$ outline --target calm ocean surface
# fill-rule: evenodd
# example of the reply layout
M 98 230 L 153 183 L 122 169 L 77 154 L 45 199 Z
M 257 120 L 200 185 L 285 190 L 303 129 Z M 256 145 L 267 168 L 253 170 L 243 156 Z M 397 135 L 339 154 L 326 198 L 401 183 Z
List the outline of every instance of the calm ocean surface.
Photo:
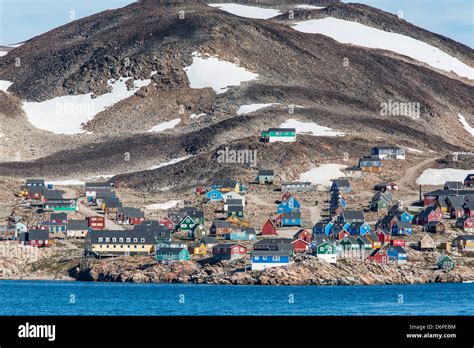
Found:
M 236 286 L 212 285 L 150 284 L 104 283 L 48 281 L 0 281 L 0 315 L 474 315 L 474 284 L 446 284 L 359 286 Z

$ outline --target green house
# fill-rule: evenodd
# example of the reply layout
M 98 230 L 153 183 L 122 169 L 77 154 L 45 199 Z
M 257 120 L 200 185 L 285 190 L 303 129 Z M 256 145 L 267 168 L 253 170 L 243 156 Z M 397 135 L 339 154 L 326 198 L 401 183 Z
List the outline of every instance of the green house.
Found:
M 188 238 L 195 240 L 201 239 L 203 237 L 208 235 L 209 234 L 207 229 L 201 224 L 197 224 L 191 228 L 188 232 Z
M 76 211 L 77 209 L 77 201 L 73 199 L 64 199 L 60 200 L 49 201 L 45 203 L 44 204 L 45 209 L 54 211 L 55 212 L 59 212 Z
M 450 270 L 454 269 L 455 265 L 455 261 L 449 256 L 445 254 L 441 254 L 438 258 L 437 261 L 437 265 L 439 269 Z
M 350 236 L 346 236 L 343 240 L 340 241 L 340 245 L 342 246 L 345 251 L 358 251 L 361 249 L 359 244 L 354 237 Z
M 190 260 L 190 256 L 189 252 L 187 248 L 164 247 L 160 247 L 156 252 L 156 260 L 162 262 L 168 262 L 185 261 Z
M 227 214 L 227 218 L 234 216 L 236 216 L 240 218 L 244 218 L 244 210 L 243 206 L 229 206 L 228 209 Z
M 324 260 L 327 262 L 332 263 L 336 263 L 337 259 L 337 247 L 335 244 L 328 242 L 324 242 L 317 244 L 313 249 L 313 253 L 319 258 Z
M 261 134 L 261 139 L 266 142 L 274 142 L 279 141 L 288 142 L 292 142 L 296 141 L 296 130 L 293 128 L 271 128 L 267 131 L 263 131 Z
M 189 231 L 199 222 L 197 222 L 192 218 L 188 215 L 186 217 L 182 219 L 179 225 L 179 229 L 182 231 Z
M 360 250 L 371 250 L 372 248 L 372 243 L 367 237 L 363 236 L 358 236 L 356 239 L 356 241 L 359 245 Z

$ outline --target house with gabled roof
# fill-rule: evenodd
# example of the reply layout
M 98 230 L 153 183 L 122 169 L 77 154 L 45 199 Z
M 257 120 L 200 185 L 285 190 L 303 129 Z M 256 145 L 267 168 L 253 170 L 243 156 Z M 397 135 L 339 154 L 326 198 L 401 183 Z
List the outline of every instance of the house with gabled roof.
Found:
M 276 225 L 271 219 L 267 219 L 267 220 L 262 227 L 261 232 L 260 234 L 264 236 L 267 235 L 277 235 L 277 229 Z
M 277 215 L 278 214 L 284 213 L 299 212 L 301 206 L 299 202 L 295 197 L 291 196 L 285 201 L 280 202 L 277 206 L 276 211 Z
M 467 216 L 463 216 L 465 217 L 458 218 L 456 221 L 456 227 L 459 228 L 463 229 L 466 232 L 474 232 L 474 218 Z
M 460 181 L 446 181 L 444 185 L 444 190 L 464 190 L 464 183 Z
M 292 212 L 290 213 L 284 213 L 280 214 L 280 226 L 283 227 L 297 226 L 301 226 L 301 213 L 299 212 Z
M 338 221 L 341 222 L 347 222 L 351 223 L 356 222 L 365 222 L 365 218 L 364 213 L 362 210 L 347 210 L 343 209 L 341 213 L 338 217 Z
M 333 264 L 337 263 L 337 247 L 335 243 L 328 241 L 319 241 L 315 243 L 314 243 L 312 248 L 313 254 L 317 256 L 318 258 L 323 260 L 329 263 L 333 263 Z
M 332 181 L 332 185 L 331 186 L 330 191 L 339 191 L 343 192 L 348 193 L 352 190 L 351 185 L 349 180 L 345 178 L 340 178 Z
M 450 270 L 454 269 L 456 264 L 453 258 L 450 256 L 444 253 L 440 255 L 439 255 L 436 261 L 436 262 L 438 269 L 449 270 Z
M 387 251 L 387 255 L 390 261 L 396 261 L 397 264 L 405 264 L 407 261 L 407 254 L 404 248 L 400 246 L 390 246 Z
M 264 142 L 272 143 L 273 142 L 295 142 L 296 140 L 296 129 L 294 128 L 269 128 L 268 130 L 264 131 L 261 132 L 261 140 Z
M 397 219 L 393 225 L 392 224 L 391 232 L 392 236 L 399 236 L 412 235 L 413 233 L 413 228 L 411 224 Z
M 352 235 L 364 235 L 369 232 L 371 231 L 371 227 L 365 222 L 355 221 L 350 224 L 348 228 L 348 232 Z
M 313 233 L 313 235 L 322 234 L 326 235 L 330 235 L 334 222 L 331 220 L 327 220 L 325 221 L 320 221 L 316 222 L 312 229 Z
M 433 251 L 436 247 L 436 244 L 434 240 L 429 234 L 426 234 L 419 240 L 418 245 L 419 250 L 429 250 Z
M 259 170 L 257 176 L 256 181 L 260 184 L 272 184 L 274 180 L 274 171 L 269 169 L 261 169 L 263 170 Z

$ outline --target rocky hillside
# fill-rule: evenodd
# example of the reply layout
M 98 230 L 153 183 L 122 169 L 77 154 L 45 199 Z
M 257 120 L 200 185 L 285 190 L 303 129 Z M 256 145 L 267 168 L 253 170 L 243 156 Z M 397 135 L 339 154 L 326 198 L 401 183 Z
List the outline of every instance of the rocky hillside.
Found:
M 70 177 L 76 175 L 129 173 L 121 180 L 138 181 L 145 177 L 160 183 L 168 177 L 162 170 L 141 173 L 153 165 L 184 156 L 195 155 L 201 156 L 173 166 L 173 173 L 180 177 L 209 179 L 209 167 L 214 164 L 216 150 L 223 146 L 258 148 L 265 157 L 297 166 L 303 158 L 310 162 L 322 161 L 328 154 L 341 158 L 345 152 L 357 157 L 374 142 L 391 143 L 448 154 L 453 151 L 474 150 L 474 142 L 458 120 L 459 112 L 473 125 L 474 87 L 470 81 L 437 71 L 410 59 L 385 51 L 342 44 L 325 36 L 295 31 L 284 15 L 266 20 L 239 17 L 196 0 L 135 3 L 120 9 L 102 12 L 70 23 L 34 38 L 0 58 L 0 79 L 13 82 L 6 95 L 2 92 L 0 133 L 8 133 L 15 142 L 0 142 L 0 150 L 6 157 L 0 168 L 0 176 L 33 175 Z M 150 83 L 129 97 L 100 112 L 82 128 L 88 133 L 72 135 L 56 134 L 31 126 L 22 107 L 22 101 L 41 102 L 60 96 L 92 93 L 94 98 L 110 91 L 109 79 L 151 79 Z M 329 16 L 362 22 L 367 25 L 407 35 L 430 43 L 472 66 L 474 57 L 472 49 L 399 20 L 396 16 L 363 5 L 349 5 L 332 1 L 278 1 L 264 3 L 271 6 L 277 3 L 284 12 L 295 3 L 309 3 L 328 6 L 321 10 L 295 10 L 296 20 Z M 229 87 L 227 92 L 218 94 L 210 88 L 193 88 L 185 71 L 193 62 L 193 52 L 236 64 L 259 77 L 255 80 Z M 346 133 L 343 138 L 301 136 L 296 146 L 263 146 L 256 141 L 260 130 L 279 125 L 291 118 L 324 126 Z M 381 115 L 381 104 L 389 101 L 420 102 L 420 118 Z M 236 114 L 240 106 L 254 103 L 278 103 L 272 107 L 244 115 Z M 148 132 L 154 125 L 177 119 L 181 121 L 176 127 L 161 133 Z M 14 66 L 17 58 L 21 60 L 21 66 Z M 8 162 L 18 157 L 24 160 Z M 247 168 L 232 168 L 243 172 Z M 190 164 L 196 171 L 188 170 Z M 206 114 L 198 118 L 192 115 Z

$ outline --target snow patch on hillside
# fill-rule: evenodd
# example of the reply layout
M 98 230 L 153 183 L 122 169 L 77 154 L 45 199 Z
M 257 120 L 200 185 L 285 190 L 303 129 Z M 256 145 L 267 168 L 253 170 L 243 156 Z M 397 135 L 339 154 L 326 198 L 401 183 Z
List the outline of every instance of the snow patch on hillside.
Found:
M 474 136 L 474 128 L 469 125 L 469 124 L 463 115 L 459 114 L 458 115 L 459 120 L 464 127 L 467 132 L 471 134 L 471 136 Z
M 9 87 L 14 83 L 6 80 L 0 80 L 0 91 L 4 92 L 8 94 L 9 92 L 7 91 Z
M 243 115 L 251 113 L 261 109 L 276 105 L 278 105 L 278 103 L 270 103 L 266 104 L 252 104 L 244 105 L 240 106 L 237 112 L 237 115 Z
M 187 159 L 193 157 L 193 155 L 187 155 L 189 156 L 185 156 L 178 158 L 173 159 L 167 162 L 162 163 L 157 165 L 155 165 L 149 168 L 149 170 L 153 170 L 171 165 L 178 163 Z
M 193 119 L 197 119 L 199 118 L 207 115 L 206 113 L 196 114 L 194 113 L 190 115 L 190 118 Z
M 302 4 L 300 5 L 295 6 L 300 9 L 305 9 L 316 10 L 325 8 L 326 7 L 311 5 Z
M 176 207 L 179 203 L 183 202 L 180 200 L 171 200 L 164 203 L 159 203 L 147 205 L 144 207 L 149 210 L 167 210 Z
M 347 176 L 341 170 L 347 167 L 347 166 L 339 164 L 324 164 L 319 166 L 301 174 L 300 177 L 300 181 L 310 182 L 314 185 L 326 186 L 330 186 L 333 179 L 336 179 Z
M 229 86 L 238 86 L 243 82 L 254 80 L 258 77 L 258 75 L 234 64 L 230 62 L 221 60 L 216 57 L 204 57 L 195 51 L 193 54 L 193 63 L 184 69 L 190 82 L 190 87 L 195 89 L 204 88 L 212 88 L 218 95 L 226 92 Z
M 181 122 L 181 118 L 177 118 L 170 121 L 164 122 L 154 126 L 147 132 L 152 132 L 157 133 L 162 132 L 168 129 L 172 129 L 176 126 Z
M 224 11 L 241 17 L 257 19 L 268 19 L 276 16 L 282 13 L 278 10 L 274 9 L 264 8 L 253 6 L 244 5 L 231 3 L 213 3 L 208 5 L 217 8 Z
M 147 86 L 151 83 L 151 79 L 139 80 L 133 81 L 133 87 L 128 91 L 126 83 L 132 78 L 123 78 L 117 81 L 113 80 L 108 80 L 108 85 L 112 88 L 111 92 L 92 98 L 92 93 L 77 95 L 62 96 L 41 102 L 23 102 L 23 108 L 27 116 L 30 123 L 37 128 L 52 132 L 56 134 L 75 134 L 86 133 L 82 128 L 84 124 L 91 120 L 99 113 L 119 102 L 132 96 L 142 87 Z
M 327 17 L 322 19 L 315 19 L 297 23 L 292 27 L 300 32 L 322 34 L 328 36 L 342 43 L 352 44 L 370 48 L 389 50 L 425 63 L 434 68 L 446 71 L 452 71 L 459 76 L 474 80 L 474 69 L 455 58 L 437 48 L 422 41 L 414 39 L 410 37 L 396 33 L 392 33 L 353 22 L 331 17 Z
M 334 130 L 328 127 L 318 125 L 318 124 L 310 122 L 302 122 L 294 119 L 290 119 L 280 125 L 280 128 L 295 128 L 297 133 L 308 134 L 314 136 L 342 136 L 346 134 Z
M 49 181 L 45 182 L 46 185 L 50 184 L 54 186 L 81 186 L 85 185 L 85 181 L 78 179 L 71 179 L 67 180 Z
M 449 168 L 443 169 L 426 169 L 415 182 L 419 185 L 444 185 L 446 181 L 464 181 L 465 177 L 469 174 L 474 173 L 474 169 L 469 170 L 465 170 Z

